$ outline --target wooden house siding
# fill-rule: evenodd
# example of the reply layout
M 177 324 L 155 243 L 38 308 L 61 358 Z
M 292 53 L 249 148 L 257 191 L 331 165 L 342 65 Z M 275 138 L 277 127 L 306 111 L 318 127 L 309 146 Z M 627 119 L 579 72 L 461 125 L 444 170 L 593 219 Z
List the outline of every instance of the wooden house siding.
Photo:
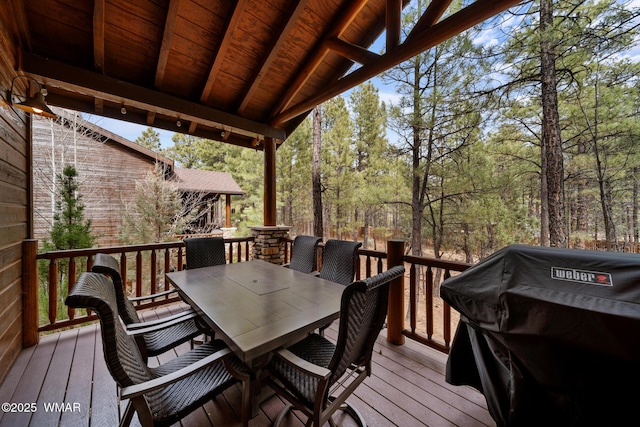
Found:
M 74 165 L 78 173 L 79 190 L 85 209 L 85 218 L 92 220 L 92 232 L 97 238 L 97 245 L 104 246 L 120 244 L 118 238 L 124 206 L 134 198 L 136 182 L 143 180 L 148 172 L 154 169 L 155 159 L 134 150 L 99 133 L 88 131 L 78 124 L 86 124 L 78 117 L 74 126 L 73 113 L 55 109 L 66 120 L 64 125 L 51 120 L 34 120 L 33 131 L 34 157 L 34 235 L 40 241 L 49 236 L 55 209 L 55 201 L 59 199 L 58 190 L 54 188 L 55 176 L 61 173 L 65 165 Z
M 22 241 L 30 236 L 30 195 L 29 191 L 30 167 L 29 133 L 28 116 L 5 105 L 8 90 L 15 72 L 16 47 L 6 25 L 10 18 L 4 4 L 0 9 L 0 89 L 0 155 L 0 313 L 0 381 L 1 383 L 22 348 L 23 327 L 22 314 L 23 310 L 22 299 Z M 24 91 L 26 79 L 19 79 L 17 84 L 20 91 Z

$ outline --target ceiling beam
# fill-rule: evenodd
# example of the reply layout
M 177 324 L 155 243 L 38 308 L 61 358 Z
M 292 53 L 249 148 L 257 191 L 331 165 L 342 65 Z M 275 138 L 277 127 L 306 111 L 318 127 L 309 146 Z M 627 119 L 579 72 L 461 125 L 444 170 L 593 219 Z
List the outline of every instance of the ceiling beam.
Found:
M 247 0 L 241 0 L 236 2 L 233 12 L 231 15 L 223 32 L 224 35 L 218 47 L 217 51 L 214 55 L 214 59 L 205 85 L 200 98 L 200 102 L 207 102 L 212 92 L 219 72 L 222 66 L 223 61 L 227 54 L 234 32 L 237 27 L 241 16 L 247 3 Z
M 19 35 L 18 40 L 21 50 L 31 51 L 31 34 L 26 16 L 24 0 L 9 0 L 1 7 L 6 8 L 7 18 L 5 21 L 6 24 L 12 27 L 12 33 Z
M 154 87 L 157 89 L 162 89 L 163 82 L 171 47 L 175 33 L 175 26 L 178 8 L 180 0 L 171 0 L 168 8 L 163 31 L 163 35 L 159 53 L 154 82 Z
M 260 139 L 264 137 L 270 137 L 282 140 L 286 139 L 286 132 L 281 129 L 257 122 L 189 101 L 93 72 L 24 52 L 22 66 L 24 72 L 40 78 L 49 86 L 87 95 L 120 105 L 122 104 L 153 112 L 159 115 L 178 118 L 182 121 L 197 121 L 208 127 L 214 127 L 248 137 Z
M 253 139 L 242 138 L 229 132 L 209 130 L 199 128 L 192 134 L 201 138 L 223 142 L 247 148 L 262 149 L 262 145 L 252 143 Z M 53 93 L 50 93 L 47 98 L 51 105 L 92 114 L 96 113 L 92 108 L 92 103 L 89 101 L 85 101 Z M 100 116 L 125 121 L 142 125 L 146 125 L 146 114 L 144 114 L 128 111 L 125 117 L 122 115 L 119 108 L 109 107 L 105 106 Z M 185 133 L 184 127 L 178 127 L 175 120 L 171 121 L 159 119 L 154 123 L 154 127 L 178 133 Z
M 325 44 L 327 48 L 354 62 L 362 64 L 368 64 L 374 62 L 380 58 L 380 56 L 364 48 L 347 42 L 338 38 L 330 38 L 325 40 Z
M 105 0 L 94 0 L 93 19 L 93 37 L 94 69 L 100 73 L 104 73 L 105 57 Z
M 246 0 L 241 0 L 236 2 L 232 13 L 223 31 L 223 36 L 216 51 L 213 56 L 213 60 L 209 71 L 208 76 L 200 97 L 200 102 L 207 103 L 212 92 L 224 59 L 225 58 L 235 31 L 238 25 L 241 16 L 247 2 Z M 189 126 L 190 133 L 194 133 L 198 122 L 192 121 Z
M 295 26 L 301 13 L 305 10 L 308 0 L 299 0 L 295 8 L 290 8 L 290 15 L 283 20 L 284 24 L 278 32 L 278 34 L 269 50 L 269 54 L 265 57 L 259 67 L 256 67 L 256 72 L 250 80 L 251 84 L 241 97 L 242 101 L 237 109 L 238 114 L 244 114 L 250 100 L 257 89 L 260 85 L 267 71 L 278 56 L 280 49 Z
M 317 105 L 348 90 L 438 44 L 509 8 L 521 2 L 521 0 L 477 0 L 477 1 L 434 25 L 425 29 L 393 50 L 381 56 L 379 60 L 371 64 L 364 65 L 331 85 L 322 92 L 302 102 L 275 116 L 271 122 L 272 126 L 283 123 L 309 111 Z
M 388 52 L 394 49 L 399 45 L 401 40 L 402 18 L 403 0 L 387 0 L 385 20 L 386 24 L 386 51 Z
M 288 87 L 287 91 L 280 97 L 280 101 L 272 110 L 271 118 L 275 116 L 286 108 L 312 75 L 322 62 L 325 56 L 329 53 L 329 49 L 325 43 L 326 39 L 340 37 L 365 6 L 369 0 L 358 0 L 349 3 L 348 7 L 338 18 L 333 26 L 316 45 L 308 59 L 301 68 L 295 73 L 295 77 Z
M 418 34 L 430 27 L 440 20 L 440 19 L 449 7 L 453 0 L 433 0 L 427 8 L 407 37 L 407 40 L 410 40 Z

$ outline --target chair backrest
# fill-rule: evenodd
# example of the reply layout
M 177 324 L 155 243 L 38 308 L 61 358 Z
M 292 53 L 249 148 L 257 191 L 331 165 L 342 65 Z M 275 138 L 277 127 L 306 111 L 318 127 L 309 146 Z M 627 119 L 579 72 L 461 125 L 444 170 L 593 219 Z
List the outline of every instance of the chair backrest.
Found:
M 307 274 L 313 272 L 315 268 L 317 247 L 318 243 L 323 239 L 319 237 L 303 235 L 298 235 L 294 240 L 289 268 L 300 272 L 307 273 Z
M 226 264 L 224 237 L 199 237 L 197 238 L 188 238 L 183 240 L 186 248 L 186 268 L 190 269 Z
M 101 253 L 96 254 L 92 268 L 92 272 L 103 274 L 111 278 L 116 295 L 119 313 L 122 319 L 126 324 L 139 323 L 140 321 L 135 308 L 131 301 L 125 296 L 122 278 L 120 271 L 120 266 L 117 260 L 113 257 L 107 254 Z
M 68 295 L 65 302 L 69 307 L 90 309 L 96 313 L 100 319 L 101 331 L 103 342 L 103 349 L 106 365 L 117 384 L 122 387 L 138 384 L 153 378 L 134 339 L 126 333 L 122 324 L 118 318 L 118 307 L 116 293 L 112 282 L 106 277 L 101 274 L 90 272 L 84 272 L 80 276 Z
M 391 281 L 403 275 L 405 270 L 403 266 L 395 266 L 388 270 L 365 280 L 354 282 L 346 287 L 342 295 L 341 304 L 338 337 L 336 343 L 336 348 L 328 368 L 332 373 L 330 383 L 337 381 L 350 365 L 365 366 L 369 371 L 373 347 L 383 325 L 387 314 L 389 286 Z
M 324 279 L 339 283 L 345 286 L 353 282 L 357 266 L 358 254 L 358 250 L 363 243 L 349 241 L 330 239 L 325 244 L 322 259 L 323 261 L 319 276 Z

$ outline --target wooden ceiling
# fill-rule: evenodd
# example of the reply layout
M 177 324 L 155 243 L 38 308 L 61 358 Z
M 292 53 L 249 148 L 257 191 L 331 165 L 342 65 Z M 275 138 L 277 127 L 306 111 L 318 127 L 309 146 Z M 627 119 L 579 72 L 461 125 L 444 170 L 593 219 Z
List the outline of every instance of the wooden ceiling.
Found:
M 244 146 L 260 148 L 263 138 L 286 139 L 314 106 L 351 88 L 521 1 L 519 0 L 479 0 L 442 20 L 452 0 L 432 0 L 419 22 L 405 40 L 401 40 L 401 11 L 409 0 L 7 0 L 2 0 L 18 49 L 18 72 L 34 77 L 47 88 L 47 102 L 52 105 Z M 386 30 L 386 53 L 372 52 L 366 49 Z

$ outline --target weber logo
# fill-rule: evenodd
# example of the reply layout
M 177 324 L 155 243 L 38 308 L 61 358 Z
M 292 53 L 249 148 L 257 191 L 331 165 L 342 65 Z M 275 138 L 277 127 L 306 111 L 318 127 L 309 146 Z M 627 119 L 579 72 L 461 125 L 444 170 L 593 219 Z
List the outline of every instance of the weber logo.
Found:
M 587 271 L 575 269 L 552 267 L 551 271 L 551 275 L 553 279 L 577 282 L 580 283 L 590 284 L 604 286 L 613 286 L 612 278 L 609 273 Z

